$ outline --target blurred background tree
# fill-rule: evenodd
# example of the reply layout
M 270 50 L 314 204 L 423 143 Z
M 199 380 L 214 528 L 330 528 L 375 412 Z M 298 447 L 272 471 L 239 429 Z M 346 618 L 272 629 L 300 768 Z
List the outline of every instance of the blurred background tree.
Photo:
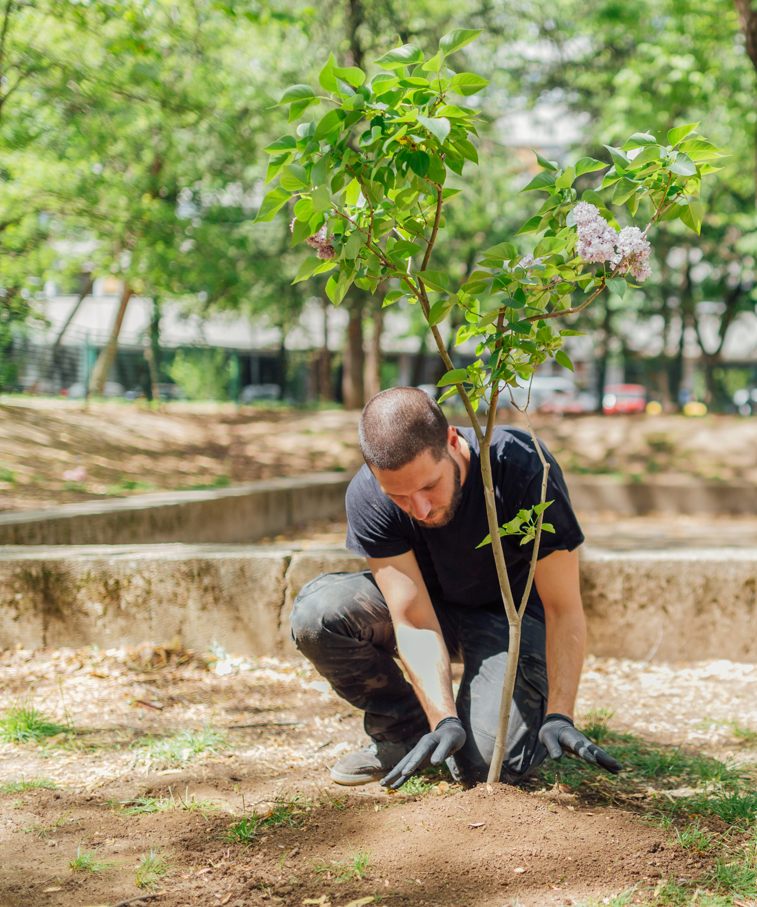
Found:
M 633 362 L 643 351 L 650 378 L 671 408 L 678 404 L 685 342 L 699 344 L 705 357 L 707 394 L 713 402 L 727 394 L 720 368 L 724 344 L 740 313 L 755 310 L 755 117 L 754 18 L 748 0 L 704 0 L 694 8 L 681 0 L 644 0 L 631 6 L 612 0 L 536 0 L 515 6 L 499 0 L 422 0 L 410 5 L 391 0 L 329 0 L 316 10 L 303 0 L 205 0 L 156 3 L 116 0 L 79 4 L 64 0 L 7 0 L 0 15 L 0 325 L 0 349 L 35 316 L 34 300 L 46 278 L 115 275 L 123 281 L 121 304 L 91 383 L 96 392 L 104 383 L 131 294 L 150 296 L 159 304 L 174 300 L 203 317 L 226 311 L 281 328 L 281 374 L 286 371 L 284 339 L 300 318 L 306 299 L 324 297 L 323 278 L 291 285 L 297 268 L 286 227 L 277 221 L 252 228 L 265 181 L 265 147 L 284 132 L 284 110 L 275 106 L 286 84 L 316 82 L 331 49 L 344 64 L 367 65 L 400 40 L 429 49 L 453 26 L 484 27 L 484 36 L 466 52 L 466 69 L 484 75 L 493 84 L 473 101 L 485 111 L 479 149 L 488 166 L 466 172 L 465 197 L 451 215 L 446 266 L 463 273 L 471 267 L 471 250 L 509 239 L 525 213 L 517 194 L 529 162 L 513 150 L 519 142 L 517 114 L 536 110 L 573 121 L 579 135 L 599 135 L 609 143 L 635 129 L 664 133 L 672 124 L 702 120 L 714 141 L 735 149 L 706 200 L 709 213 L 699 239 L 672 225 L 657 238 L 655 278 L 636 292 L 634 318 L 620 317 L 612 299 L 586 316 L 579 327 L 592 331 L 600 392 L 609 355 L 618 348 Z M 388 325 L 375 299 L 354 288 L 342 304 L 349 312 L 340 391 L 346 406 L 357 407 L 381 385 L 381 344 Z M 579 136 L 582 153 L 604 155 Z

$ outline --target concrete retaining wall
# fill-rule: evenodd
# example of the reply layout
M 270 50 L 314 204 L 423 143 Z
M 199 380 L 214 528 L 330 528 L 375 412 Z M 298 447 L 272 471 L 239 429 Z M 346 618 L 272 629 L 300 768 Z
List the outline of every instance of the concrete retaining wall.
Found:
M 309 520 L 338 518 L 344 514 L 344 496 L 351 477 L 343 473 L 322 473 L 309 476 L 254 483 L 211 491 L 179 492 L 142 495 L 116 500 L 67 505 L 42 511 L 0 513 L 0 545 L 111 545 L 179 542 L 189 544 L 251 542 Z M 569 477 L 569 488 L 575 509 L 588 512 L 607 511 L 630 515 L 648 513 L 757 513 L 757 487 L 749 485 L 689 484 L 650 485 L 617 483 L 609 479 Z
M 311 520 L 336 518 L 344 514 L 344 496 L 351 477 L 347 474 L 330 472 L 247 484 L 219 490 L 147 494 L 116 500 L 65 505 L 42 511 L 0 514 L 0 545 L 115 545 L 181 542 L 191 544 L 248 542 L 279 533 L 288 527 Z
M 321 572 L 363 570 L 364 560 L 343 549 L 308 550 L 256 548 L 252 546 L 194 546 L 176 545 L 63 548 L 8 547 L 0 550 L 0 647 L 54 645 L 107 647 L 169 640 L 178 634 L 187 647 L 204 651 L 214 640 L 235 654 L 292 654 L 287 618 L 300 587 Z M 757 663 L 757 550 L 725 549 L 624 553 L 586 549 L 582 550 L 581 579 L 589 630 L 588 652 L 597 655 L 642 659 L 654 651 L 661 660 L 690 660 L 721 658 Z

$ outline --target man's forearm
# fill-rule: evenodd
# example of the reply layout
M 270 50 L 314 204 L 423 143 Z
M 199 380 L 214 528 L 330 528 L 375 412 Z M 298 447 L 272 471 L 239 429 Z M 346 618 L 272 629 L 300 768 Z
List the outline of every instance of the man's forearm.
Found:
M 582 611 L 570 610 L 562 613 L 548 614 L 546 625 L 547 634 L 546 643 L 546 653 L 549 687 L 547 713 L 559 713 L 573 718 L 574 706 L 583 664 L 586 638 L 585 620 Z
M 399 654 L 414 689 L 429 720 L 432 729 L 444 718 L 457 715 L 452 690 L 451 673 L 449 655 L 441 634 L 435 629 L 418 628 L 405 624 L 395 628 Z

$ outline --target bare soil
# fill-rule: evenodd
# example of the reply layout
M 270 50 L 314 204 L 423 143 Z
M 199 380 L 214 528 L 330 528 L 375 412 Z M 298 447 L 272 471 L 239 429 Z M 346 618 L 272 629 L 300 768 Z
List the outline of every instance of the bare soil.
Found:
M 342 907 L 367 897 L 389 905 L 462 904 L 484 907 L 576 905 L 639 885 L 640 893 L 671 877 L 680 880 L 703 874 L 711 859 L 685 850 L 660 828 L 641 819 L 656 796 L 675 796 L 662 776 L 648 789 L 609 806 L 587 792 L 565 793 L 560 787 L 520 790 L 500 785 L 463 791 L 448 780 L 433 784 L 423 796 L 387 795 L 376 783 L 352 790 L 329 782 L 328 767 L 341 755 L 364 743 L 359 713 L 339 699 L 305 661 L 198 655 L 146 644 L 138 649 L 6 651 L 0 655 L 0 716 L 13 704 L 33 705 L 77 729 L 40 745 L 7 743 L 0 748 L 0 903 L 3 907 L 90 907 L 116 904 L 139 895 L 135 874 L 140 858 L 152 850 L 168 858 L 170 873 L 157 881 L 158 903 L 178 907 L 327 904 Z M 714 754 L 723 759 L 753 761 L 756 754 L 737 742 L 730 721 L 757 728 L 754 694 L 757 666 L 717 662 L 681 666 L 588 659 L 577 706 L 584 715 L 599 707 L 614 709 L 613 725 L 661 742 Z M 293 805 L 292 824 L 263 829 L 249 846 L 228 840 L 230 826 L 254 809 L 264 816 L 283 799 Z M 163 758 L 148 742 L 181 732 L 208 733 L 208 728 L 223 736 L 197 756 L 188 749 Z M 173 808 L 151 814 L 126 815 L 138 797 L 164 798 Z M 92 853 L 108 867 L 97 872 L 74 872 L 69 865 L 79 852 Z M 45 778 L 58 789 L 13 791 L 10 782 Z
M 362 463 L 357 444 L 357 413 L 337 409 L 305 411 L 240 408 L 231 405 L 171 404 L 153 411 L 140 404 L 95 403 L 85 410 L 79 403 L 29 398 L 4 398 L 0 410 L 0 510 L 20 510 L 155 491 L 206 488 L 326 470 L 355 471 Z M 721 416 L 690 418 L 679 416 L 557 417 L 537 413 L 533 418 L 536 430 L 554 453 L 567 474 L 598 475 L 648 482 L 700 479 L 710 481 L 757 481 L 757 419 Z M 515 412 L 502 412 L 499 421 L 517 422 L 521 417 Z M 450 413 L 452 423 L 466 424 L 465 414 Z

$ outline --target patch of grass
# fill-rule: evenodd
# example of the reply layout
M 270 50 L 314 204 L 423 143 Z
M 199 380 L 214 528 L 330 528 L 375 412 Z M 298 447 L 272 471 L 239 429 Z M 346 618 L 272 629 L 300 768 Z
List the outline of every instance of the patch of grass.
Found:
M 143 796 L 128 801 L 124 801 L 114 804 L 121 814 L 126 815 L 137 815 L 150 814 L 174 808 L 176 806 L 167 798 L 156 798 Z
M 40 743 L 49 738 L 62 734 L 70 734 L 74 732 L 72 727 L 54 722 L 50 717 L 40 710 L 27 704 L 16 704 L 7 710 L 0 720 L 0 742 L 21 744 Z
M 313 804 L 300 796 L 283 796 L 276 800 L 273 807 L 266 813 L 260 814 L 255 810 L 249 815 L 243 817 L 231 825 L 227 831 L 226 840 L 231 842 L 244 844 L 250 846 L 261 829 L 268 829 L 287 825 L 293 827 L 299 827 L 305 823 L 307 816 L 307 810 L 311 809 Z
M 120 479 L 117 483 L 107 486 L 106 494 L 114 496 L 121 495 L 127 492 L 137 491 L 146 493 L 156 491 L 158 487 L 151 483 L 145 482 L 140 480 L 128 479 Z
M 68 821 L 72 810 L 69 808 L 54 822 L 46 826 L 36 823 L 23 829 L 26 832 L 37 832 L 37 837 L 41 839 L 49 837 L 56 829 L 65 825 Z M 74 823 L 78 823 L 81 820 L 70 820 Z
M 80 844 L 77 850 L 77 856 L 69 862 L 69 868 L 74 872 L 97 872 L 106 871 L 114 867 L 117 864 L 110 862 L 98 862 L 95 853 L 86 851 L 82 852 L 82 847 Z
M 750 790 L 735 790 L 714 793 L 706 796 L 697 795 L 686 800 L 685 807 L 691 814 L 717 816 L 730 826 L 741 828 L 746 828 L 753 825 L 757 822 L 757 792 Z
M 142 855 L 135 870 L 135 880 L 137 888 L 155 890 L 160 880 L 170 874 L 172 866 L 173 851 L 161 852 L 151 848 L 150 852 Z
M 753 864 L 748 863 L 742 859 L 740 854 L 734 859 L 718 859 L 710 879 L 711 884 L 728 895 L 734 894 L 742 898 L 752 899 L 757 897 L 757 871 Z
M 36 789 L 54 790 L 59 789 L 59 785 L 53 780 L 44 778 L 34 778 L 26 780 L 16 781 L 9 782 L 0 786 L 0 793 L 13 793 Z
M 169 797 L 156 797 L 144 796 L 125 801 L 111 801 L 109 804 L 123 815 L 137 815 L 150 814 L 168 810 L 185 810 L 191 812 L 195 811 L 203 813 L 219 810 L 219 806 L 209 800 L 196 800 L 194 796 L 190 796 L 187 787 L 184 797 L 177 793 L 176 798 L 169 787 Z
M 337 883 L 351 881 L 362 880 L 371 868 L 371 861 L 372 851 L 366 851 L 349 847 L 346 860 L 337 861 L 328 861 L 320 859 L 313 862 L 313 866 L 316 873 L 323 875 Z
M 5 466 L 0 464 L 0 482 L 3 482 L 11 484 L 15 484 L 16 480 L 16 475 L 14 471 L 9 468 Z
M 131 748 L 137 749 L 154 768 L 169 768 L 183 765 L 202 755 L 217 753 L 229 746 L 224 735 L 206 726 L 202 731 L 187 730 L 169 737 L 159 738 L 149 736 L 134 743 Z
M 609 737 L 613 735 L 613 731 L 609 728 L 609 722 L 615 713 L 614 710 L 598 709 L 587 713 L 579 730 L 599 746 Z
M 716 836 L 702 827 L 699 820 L 681 828 L 674 828 L 677 840 L 680 845 L 686 849 L 702 853 L 706 853 L 710 851 L 715 847 L 716 841 Z
M 738 742 L 750 747 L 757 747 L 757 732 L 734 721 L 728 721 L 726 724 L 730 730 L 732 735 Z

